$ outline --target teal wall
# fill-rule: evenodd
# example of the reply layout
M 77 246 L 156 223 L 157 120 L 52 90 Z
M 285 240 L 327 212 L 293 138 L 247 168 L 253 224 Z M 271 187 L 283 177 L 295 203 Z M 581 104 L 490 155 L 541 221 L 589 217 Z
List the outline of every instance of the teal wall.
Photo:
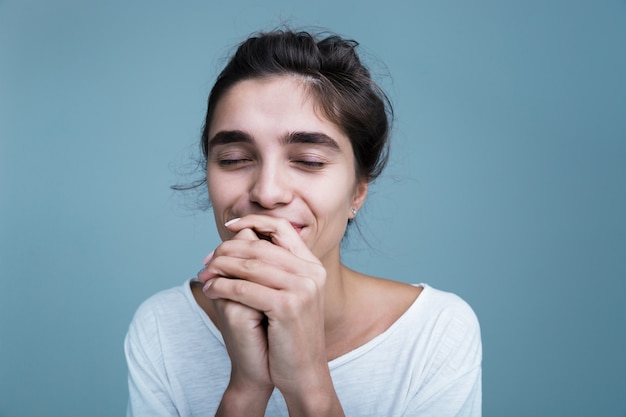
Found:
M 193 199 L 173 194 L 168 187 L 182 179 L 197 145 L 208 89 L 231 47 L 248 33 L 284 22 L 329 28 L 360 41 L 374 66 L 395 103 L 397 114 L 393 158 L 385 177 L 376 184 L 359 219 L 363 238 L 353 229 L 345 253 L 346 262 L 359 270 L 410 282 L 423 282 L 458 293 L 473 305 L 481 321 L 484 340 L 484 416 L 568 416 L 626 417 L 626 63 L 626 1 L 344 1 L 142 1 L 0 0 L 0 417 L 120 416 L 126 408 L 126 371 L 121 343 L 132 314 L 142 300 L 195 274 L 204 256 L 218 243 L 210 213 L 192 210 Z

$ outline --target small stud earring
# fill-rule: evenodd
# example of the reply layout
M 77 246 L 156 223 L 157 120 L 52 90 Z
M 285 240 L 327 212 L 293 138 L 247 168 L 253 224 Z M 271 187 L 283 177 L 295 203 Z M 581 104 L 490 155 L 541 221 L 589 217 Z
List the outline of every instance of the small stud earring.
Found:
M 354 208 L 352 208 L 351 211 L 352 215 L 355 216 L 356 216 L 357 212 L 358 211 Z

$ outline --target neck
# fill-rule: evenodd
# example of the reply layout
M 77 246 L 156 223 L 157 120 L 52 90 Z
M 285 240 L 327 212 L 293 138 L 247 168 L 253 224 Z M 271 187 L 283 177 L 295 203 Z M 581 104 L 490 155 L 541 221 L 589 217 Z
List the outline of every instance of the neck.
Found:
M 356 273 L 341 263 L 339 255 L 339 250 L 337 253 L 332 255 L 332 259 L 327 259 L 323 263 L 327 273 L 325 291 L 325 331 L 327 340 L 332 340 L 332 335 L 336 333 L 337 329 L 341 328 L 345 322 L 348 315 L 348 311 L 353 297 L 349 297 L 348 294 L 354 294 L 351 290 Z

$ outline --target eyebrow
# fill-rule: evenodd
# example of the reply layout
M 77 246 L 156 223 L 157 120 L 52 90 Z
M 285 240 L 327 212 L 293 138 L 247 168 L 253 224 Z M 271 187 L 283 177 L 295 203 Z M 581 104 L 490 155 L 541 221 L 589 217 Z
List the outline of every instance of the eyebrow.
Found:
M 285 145 L 296 144 L 311 144 L 324 146 L 336 151 L 341 151 L 340 147 L 334 139 L 322 132 L 316 132 L 298 131 L 296 132 L 290 132 L 284 135 L 280 140 L 281 144 Z M 250 144 L 254 142 L 252 137 L 249 133 L 239 130 L 234 130 L 230 131 L 218 131 L 209 141 L 209 150 L 216 146 L 237 143 L 245 143 Z
M 321 132 L 307 132 L 301 131 L 299 132 L 291 132 L 286 135 L 281 139 L 281 143 L 288 144 L 308 144 L 321 145 L 329 148 L 336 151 L 340 151 L 341 150 L 338 144 L 334 139 L 327 135 Z
M 208 146 L 209 144 L 209 150 L 218 145 L 223 145 L 235 143 L 252 143 L 253 141 L 251 136 L 247 133 L 243 131 L 237 130 L 231 131 L 220 131 L 216 133 L 213 137 L 209 139 Z

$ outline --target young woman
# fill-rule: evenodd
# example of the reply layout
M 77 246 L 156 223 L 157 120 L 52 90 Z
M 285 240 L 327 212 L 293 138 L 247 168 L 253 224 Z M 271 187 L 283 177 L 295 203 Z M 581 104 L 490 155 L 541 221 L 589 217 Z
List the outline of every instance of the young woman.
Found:
M 218 78 L 210 94 L 202 142 L 208 192 L 221 242 L 204 261 L 205 269 L 182 286 L 154 295 L 139 308 L 126 338 L 130 396 L 128 416 L 481 416 L 481 343 L 478 322 L 470 307 L 456 296 L 422 284 L 412 285 L 366 275 L 343 266 L 340 255 L 341 238 L 365 201 L 369 183 L 379 175 L 386 161 L 390 110 L 386 97 L 376 86 L 355 52 L 357 44 L 334 35 L 320 38 L 304 32 L 279 31 L 259 34 L 244 41 Z

